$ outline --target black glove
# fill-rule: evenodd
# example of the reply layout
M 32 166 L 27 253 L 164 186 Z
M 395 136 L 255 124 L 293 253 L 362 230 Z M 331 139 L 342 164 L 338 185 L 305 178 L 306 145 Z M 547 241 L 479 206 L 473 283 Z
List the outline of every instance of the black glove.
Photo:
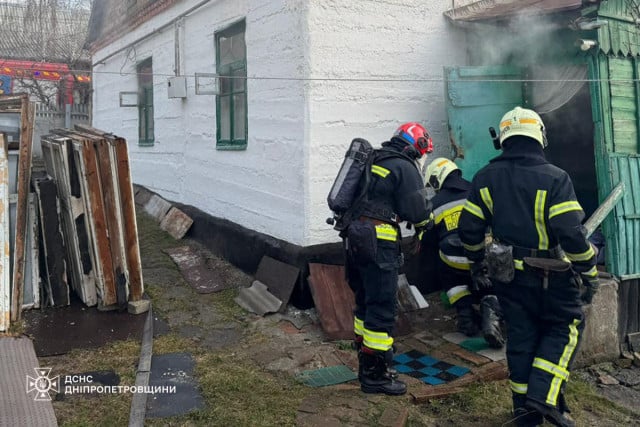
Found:
M 488 276 L 488 270 L 486 260 L 471 263 L 471 289 L 476 292 L 481 291 L 489 290 L 493 288 L 493 285 L 491 281 Z
M 410 244 L 409 245 L 408 251 L 410 255 L 416 255 L 420 253 L 421 247 L 421 238 L 422 234 L 419 235 L 416 231 L 416 233 L 413 237 Z
M 599 288 L 599 281 L 597 276 L 591 277 L 585 275 L 581 275 L 582 282 L 584 286 L 584 289 L 581 296 L 582 301 L 586 304 L 591 304 L 593 299 Z

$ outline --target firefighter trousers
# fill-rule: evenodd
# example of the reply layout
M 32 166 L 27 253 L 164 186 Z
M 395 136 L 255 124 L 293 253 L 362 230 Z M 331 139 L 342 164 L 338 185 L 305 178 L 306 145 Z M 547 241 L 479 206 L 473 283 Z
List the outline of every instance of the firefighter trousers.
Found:
M 543 289 L 543 280 L 538 271 L 528 268 L 523 271 L 516 271 L 514 280 L 508 284 L 496 282 L 495 286 L 507 327 L 507 357 L 514 408 L 523 407 L 526 399 L 531 399 L 543 404 L 557 408 L 563 400 L 561 397 L 564 386 L 569 377 L 570 367 L 580 343 L 584 326 L 584 317 L 579 289 L 570 283 L 571 272 L 551 273 L 547 289 Z
M 349 285 L 355 294 L 354 331 L 356 335 L 362 336 L 364 345 L 372 349 L 380 351 L 387 351 L 392 348 L 393 340 L 392 336 L 395 322 L 398 273 L 401 261 L 399 243 L 395 242 L 377 241 L 376 262 L 357 262 L 347 256 L 348 263 L 347 274 Z

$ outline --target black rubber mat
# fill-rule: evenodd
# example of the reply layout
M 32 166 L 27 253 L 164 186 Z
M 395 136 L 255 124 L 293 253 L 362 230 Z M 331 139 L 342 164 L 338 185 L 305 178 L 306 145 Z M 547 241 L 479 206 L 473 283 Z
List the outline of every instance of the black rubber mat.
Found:
M 91 348 L 102 346 L 110 342 L 129 339 L 141 339 L 146 316 L 144 314 L 132 315 L 127 312 L 109 311 L 102 312 L 93 307 L 86 307 L 74 294 L 71 299 L 71 305 L 66 307 L 49 308 L 24 311 L 23 315 L 26 325 L 26 333 L 33 338 L 36 355 L 40 357 L 65 354 L 74 349 Z

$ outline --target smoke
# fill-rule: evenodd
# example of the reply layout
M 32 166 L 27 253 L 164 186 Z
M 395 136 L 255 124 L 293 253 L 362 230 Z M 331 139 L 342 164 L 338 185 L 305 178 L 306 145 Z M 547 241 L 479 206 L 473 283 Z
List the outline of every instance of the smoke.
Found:
M 535 63 L 549 52 L 550 47 L 557 44 L 557 30 L 567 26 L 559 24 L 557 20 L 547 16 L 519 14 L 510 18 L 509 22 L 499 26 L 481 23 L 473 24 L 470 28 L 470 36 L 467 40 L 472 40 L 469 53 L 471 62 L 477 65 L 522 64 L 530 64 Z

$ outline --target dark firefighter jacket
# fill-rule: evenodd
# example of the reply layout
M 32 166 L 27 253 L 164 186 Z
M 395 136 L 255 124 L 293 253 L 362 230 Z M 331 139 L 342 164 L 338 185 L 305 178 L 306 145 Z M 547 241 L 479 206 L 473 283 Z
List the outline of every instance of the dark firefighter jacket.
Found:
M 472 185 L 460 175 L 460 171 L 453 171 L 445 180 L 440 189 L 431 200 L 434 219 L 434 228 L 426 233 L 422 243 L 428 248 L 436 248 L 437 256 L 449 267 L 459 270 L 469 270 L 469 263 L 465 256 L 464 249 L 458 235 L 458 221 L 469 191 Z
M 424 184 L 420 173 L 415 162 L 415 149 L 408 144 L 394 141 L 382 143 L 384 150 L 391 150 L 397 153 L 402 153 L 403 159 L 399 156 L 382 156 L 381 160 L 373 163 L 372 170 L 372 176 L 368 194 L 368 201 L 363 214 L 368 216 L 386 221 L 394 214 L 398 216 L 401 221 L 407 221 L 418 227 L 422 227 L 428 223 L 430 214 L 424 195 Z
M 575 272 L 595 276 L 595 253 L 583 234 L 582 222 L 584 213 L 576 198 L 571 180 L 566 172 L 546 161 L 542 147 L 530 138 L 516 136 L 511 138 L 501 155 L 495 158 L 475 175 L 470 193 L 460 217 L 459 234 L 469 258 L 473 260 L 481 260 L 484 256 L 485 230 L 491 227 L 493 237 L 509 245 L 514 245 L 514 260 L 516 269 L 522 269 L 521 257 L 525 256 L 542 257 L 557 257 L 553 254 L 559 245 L 573 265 Z

